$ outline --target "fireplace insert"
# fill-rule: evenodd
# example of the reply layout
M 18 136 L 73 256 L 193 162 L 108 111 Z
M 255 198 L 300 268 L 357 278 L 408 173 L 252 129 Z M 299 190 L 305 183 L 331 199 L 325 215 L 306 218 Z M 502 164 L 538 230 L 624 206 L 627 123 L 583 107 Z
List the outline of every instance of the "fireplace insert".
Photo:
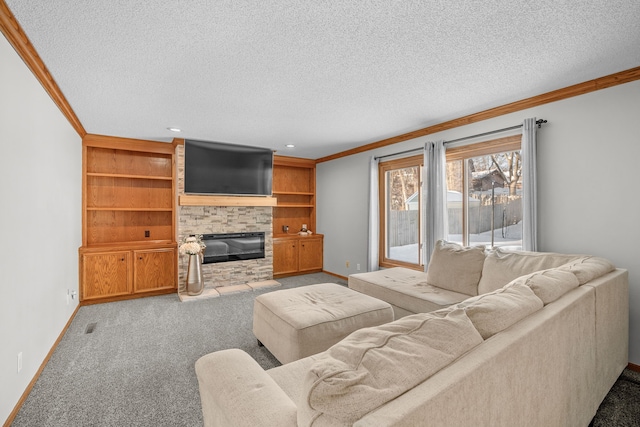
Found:
M 245 233 L 203 234 L 203 241 L 206 246 L 203 263 L 215 263 L 244 260 L 264 258 L 265 236 L 265 232 L 249 232 Z

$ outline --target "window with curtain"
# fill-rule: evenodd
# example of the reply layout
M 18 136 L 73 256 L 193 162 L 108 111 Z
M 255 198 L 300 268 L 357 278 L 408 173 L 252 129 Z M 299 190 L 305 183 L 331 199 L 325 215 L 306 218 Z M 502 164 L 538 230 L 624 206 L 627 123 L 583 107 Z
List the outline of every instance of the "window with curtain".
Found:
M 522 183 L 521 134 L 470 145 L 448 149 L 446 153 L 447 163 L 447 208 L 449 228 L 448 233 L 448 240 L 465 245 L 481 245 L 518 248 L 522 246 Z
M 389 267 L 400 266 L 422 270 L 422 260 L 421 251 L 422 243 L 421 222 L 422 198 L 421 191 L 423 155 L 381 162 L 379 166 L 380 234 L 379 263 L 380 267 Z

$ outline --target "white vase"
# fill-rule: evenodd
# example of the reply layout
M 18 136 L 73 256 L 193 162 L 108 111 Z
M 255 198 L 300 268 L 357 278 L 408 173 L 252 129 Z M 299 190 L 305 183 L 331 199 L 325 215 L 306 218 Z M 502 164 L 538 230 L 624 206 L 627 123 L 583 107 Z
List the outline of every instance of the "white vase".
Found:
M 189 261 L 187 273 L 187 277 L 186 286 L 187 294 L 192 296 L 202 294 L 204 285 L 202 277 L 202 269 L 201 256 L 198 254 L 189 254 Z

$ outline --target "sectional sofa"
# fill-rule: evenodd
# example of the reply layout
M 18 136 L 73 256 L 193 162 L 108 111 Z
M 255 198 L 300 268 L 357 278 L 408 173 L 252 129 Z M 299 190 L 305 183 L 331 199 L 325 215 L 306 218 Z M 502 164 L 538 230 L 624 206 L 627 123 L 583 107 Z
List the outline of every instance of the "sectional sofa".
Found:
M 482 252 L 483 260 L 471 268 L 468 249 L 441 243 L 426 274 L 438 285 L 455 282 L 453 291 L 470 296 L 433 311 L 408 315 L 385 325 L 358 330 L 324 352 L 265 371 L 250 356 L 236 348 L 203 356 L 196 364 L 205 425 L 210 426 L 467 426 L 588 426 L 602 400 L 628 362 L 628 276 L 626 270 L 616 268 L 605 259 L 588 256 L 530 253 Z M 431 284 L 433 294 L 444 288 Z M 400 292 L 396 282 L 394 292 Z

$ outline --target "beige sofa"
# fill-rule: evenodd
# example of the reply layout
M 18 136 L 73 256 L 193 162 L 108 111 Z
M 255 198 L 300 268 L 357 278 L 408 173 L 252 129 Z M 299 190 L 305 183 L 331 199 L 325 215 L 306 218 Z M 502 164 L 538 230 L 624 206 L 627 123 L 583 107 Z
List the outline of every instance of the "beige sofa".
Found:
M 325 352 L 265 371 L 247 354 L 235 348 L 203 356 L 196 364 L 205 426 L 417 426 L 587 426 L 605 395 L 628 363 L 628 278 L 626 270 L 618 269 L 600 257 L 573 257 L 555 267 L 516 277 L 504 286 L 485 282 L 487 291 L 433 312 L 410 315 L 385 325 L 357 330 Z M 486 275 L 492 280 L 500 281 L 517 271 L 534 269 L 564 255 L 519 253 L 506 259 L 504 271 Z
M 586 257 L 582 255 L 576 255 L 506 251 L 499 248 L 494 250 L 485 250 L 484 246 L 463 247 L 457 244 L 443 241 L 437 241 L 427 273 L 400 267 L 350 275 L 348 279 L 349 288 L 385 301 L 393 306 L 395 319 L 412 314 L 430 312 L 458 303 L 472 296 L 492 291 L 523 275 L 536 271 L 557 267 L 570 261 Z

